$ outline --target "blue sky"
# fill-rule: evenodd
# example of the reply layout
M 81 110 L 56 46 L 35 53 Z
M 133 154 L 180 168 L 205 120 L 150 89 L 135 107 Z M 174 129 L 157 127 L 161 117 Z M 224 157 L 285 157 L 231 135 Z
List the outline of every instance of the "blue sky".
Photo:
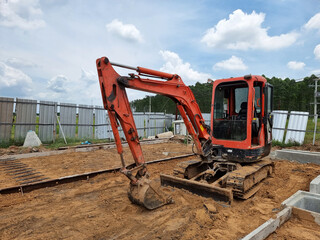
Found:
M 197 82 L 206 82 L 208 78 L 215 79 L 240 76 L 251 73 L 259 75 L 264 74 L 268 77 L 275 77 L 298 79 L 314 74 L 320 74 L 320 0 L 226 1 L 217 0 L 205 1 L 126 1 L 42 0 L 0 0 L 0 96 L 85 104 L 102 105 L 96 70 L 95 59 L 106 55 L 111 61 L 134 66 L 140 66 L 179 74 L 188 86 Z M 128 95 L 130 100 L 144 97 L 147 93 L 129 90 Z M 119 73 L 125 75 L 131 71 L 117 69 Z

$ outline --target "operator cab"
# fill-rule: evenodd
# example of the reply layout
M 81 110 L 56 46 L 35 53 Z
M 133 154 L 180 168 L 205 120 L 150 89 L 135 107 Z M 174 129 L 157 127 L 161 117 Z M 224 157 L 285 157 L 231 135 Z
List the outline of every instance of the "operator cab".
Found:
M 266 79 L 260 76 L 253 76 L 249 75 L 241 78 L 236 78 L 216 80 L 213 84 L 212 113 L 211 126 L 213 143 L 219 145 L 223 145 L 222 154 L 228 155 L 229 160 L 238 159 L 237 161 L 246 162 L 255 161 L 269 153 L 271 145 L 271 131 L 272 123 L 271 119 L 272 105 L 272 86 L 266 82 Z

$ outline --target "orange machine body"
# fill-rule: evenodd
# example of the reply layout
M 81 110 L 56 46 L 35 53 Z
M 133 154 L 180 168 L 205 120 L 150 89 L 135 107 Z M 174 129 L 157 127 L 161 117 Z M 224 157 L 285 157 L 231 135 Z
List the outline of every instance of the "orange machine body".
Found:
M 204 159 L 220 156 L 224 156 L 235 162 L 252 162 L 269 153 L 271 145 L 271 121 L 269 120 L 272 108 L 271 101 L 267 107 L 268 99 L 272 97 L 272 87 L 268 86 L 266 79 L 260 76 L 250 75 L 242 77 L 217 80 L 213 82 L 211 114 L 211 126 L 207 126 L 193 94 L 189 87 L 185 85 L 181 78 L 175 74 L 171 74 L 140 67 L 135 68 L 112 63 L 104 57 L 97 60 L 97 66 L 104 107 L 108 112 L 118 151 L 121 156 L 123 167 L 126 167 L 122 155 L 123 151 L 118 129 L 120 124 L 127 140 L 137 166 L 144 164 L 143 156 L 137 132 L 129 102 L 125 89 L 129 88 L 163 95 L 169 97 L 175 102 L 188 131 L 193 138 L 196 149 L 196 153 Z M 112 65 L 120 66 L 137 71 L 139 75 L 131 74 L 127 77 L 121 76 L 113 69 Z M 246 108 L 244 116 L 241 107 Z M 151 79 L 147 77 L 160 78 L 160 80 Z
M 268 83 L 264 77 L 255 75 L 246 75 L 248 76 L 225 79 L 220 79 L 213 82 L 211 116 L 211 130 L 212 143 L 223 146 L 222 153 L 229 155 L 231 160 L 239 162 L 249 162 L 257 160 L 262 157 L 269 154 L 271 146 L 271 123 L 269 119 L 271 119 L 273 87 Z M 239 91 L 246 92 L 245 97 L 242 103 L 246 103 L 246 115 L 243 120 L 239 119 L 239 112 L 236 105 L 239 105 L 241 97 L 237 96 L 237 89 L 239 96 Z M 216 101 L 219 101 L 218 93 L 221 89 L 225 90 L 223 98 L 224 102 L 224 116 L 216 114 L 218 109 Z M 245 133 L 239 136 L 232 137 L 232 132 L 230 135 L 226 134 L 215 134 L 218 132 L 224 131 L 241 130 L 241 129 L 231 128 L 236 124 L 242 122 L 244 123 L 240 126 Z

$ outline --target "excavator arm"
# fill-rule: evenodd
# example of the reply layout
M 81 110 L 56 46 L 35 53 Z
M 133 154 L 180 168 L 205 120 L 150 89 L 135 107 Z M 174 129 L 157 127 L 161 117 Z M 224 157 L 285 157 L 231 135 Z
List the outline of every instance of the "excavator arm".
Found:
M 104 107 L 108 112 L 112 129 L 117 147 L 117 150 L 120 155 L 122 166 L 122 171 L 131 181 L 131 187 L 138 186 L 143 182 L 145 183 L 145 179 L 148 174 L 140 145 L 138 133 L 125 89 L 129 88 L 159 94 L 169 97 L 176 103 L 188 131 L 192 137 L 196 148 L 196 152 L 204 159 L 212 153 L 212 149 L 211 138 L 199 107 L 190 88 L 186 86 L 180 77 L 174 74 L 170 74 L 141 67 L 136 68 L 110 62 L 108 58 L 102 57 L 96 61 L 101 91 Z M 118 129 L 119 125 L 121 126 L 136 164 L 134 169 L 127 169 L 123 155 L 123 150 Z M 129 76 L 120 76 L 114 69 L 112 65 L 129 69 L 134 70 L 139 74 L 129 74 Z M 134 201 L 141 203 L 145 206 L 144 200 L 138 200 Z M 142 77 L 148 77 L 159 78 L 163 80 L 158 80 Z M 136 176 L 132 175 L 133 170 L 137 170 Z M 141 190 L 137 195 L 141 196 Z M 162 201 L 162 205 L 165 204 L 166 201 Z M 131 195 L 132 199 L 136 197 Z

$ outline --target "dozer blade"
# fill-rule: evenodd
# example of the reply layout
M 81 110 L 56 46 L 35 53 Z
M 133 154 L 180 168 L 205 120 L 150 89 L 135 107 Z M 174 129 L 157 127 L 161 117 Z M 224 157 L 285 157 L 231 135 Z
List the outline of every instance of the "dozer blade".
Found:
M 167 204 L 173 203 L 173 201 L 171 197 L 166 195 L 160 188 L 161 187 L 159 181 L 152 181 L 145 177 L 143 177 L 138 180 L 137 184 L 130 184 L 130 188 L 128 192 L 128 196 L 131 201 L 136 204 L 142 205 L 143 206 L 149 210 L 155 209 Z
M 212 198 L 217 201 L 228 202 L 230 205 L 233 199 L 232 189 L 221 188 L 212 184 L 197 182 L 199 181 L 190 180 L 173 176 L 169 175 L 161 174 L 160 173 L 161 185 L 166 186 L 171 186 L 173 187 L 185 189 L 191 192 L 201 196 L 208 197 Z

